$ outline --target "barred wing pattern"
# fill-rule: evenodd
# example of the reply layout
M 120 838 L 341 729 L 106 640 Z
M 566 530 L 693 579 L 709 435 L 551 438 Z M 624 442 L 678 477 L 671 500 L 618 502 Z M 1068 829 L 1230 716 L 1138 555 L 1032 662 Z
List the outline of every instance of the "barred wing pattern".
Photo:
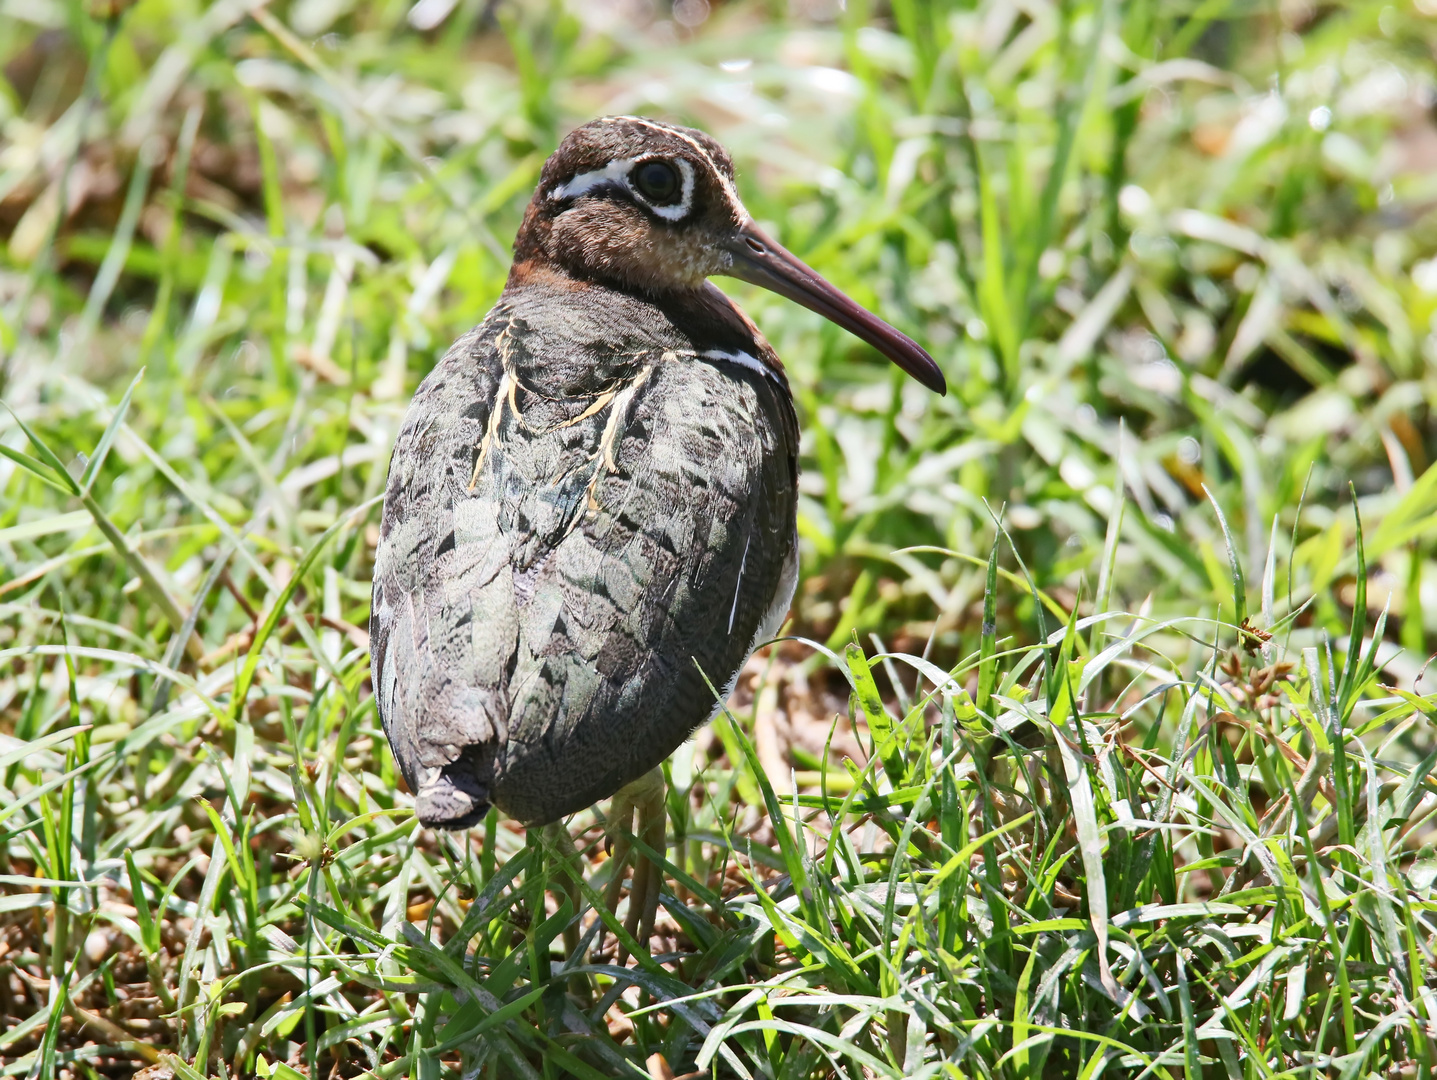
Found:
M 680 329 L 607 301 L 556 305 L 550 292 L 536 288 L 505 297 L 482 326 L 455 345 L 420 387 L 395 445 L 376 560 L 371 625 L 373 681 L 385 730 L 426 824 L 471 825 L 491 802 L 519 820 L 544 823 L 603 798 L 657 765 L 716 708 L 706 681 L 728 686 L 756 642 L 786 611 L 797 573 L 794 534 L 797 428 L 788 397 L 775 377 L 756 367 L 700 356 Z

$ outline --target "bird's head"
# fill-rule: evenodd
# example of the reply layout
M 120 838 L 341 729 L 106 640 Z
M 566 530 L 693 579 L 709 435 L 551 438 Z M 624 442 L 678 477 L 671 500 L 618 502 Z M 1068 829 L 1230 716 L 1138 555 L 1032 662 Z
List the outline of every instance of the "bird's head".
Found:
M 719 142 L 697 130 L 635 117 L 607 117 L 571 131 L 546 163 L 514 247 L 517 263 L 548 262 L 576 278 L 650 296 L 700 288 L 711 275 L 735 276 L 798 302 L 868 342 L 915 379 L 939 393 L 946 393 L 946 380 L 928 354 L 911 339 L 855 303 L 758 228 L 736 193 L 732 160 Z

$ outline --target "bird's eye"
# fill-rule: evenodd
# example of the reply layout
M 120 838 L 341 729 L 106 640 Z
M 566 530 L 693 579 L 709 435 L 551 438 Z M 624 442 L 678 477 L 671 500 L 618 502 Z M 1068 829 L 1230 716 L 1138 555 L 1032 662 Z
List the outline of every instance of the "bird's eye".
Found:
M 658 206 L 671 204 L 677 200 L 682 186 L 679 175 L 673 165 L 663 160 L 650 160 L 638 166 L 633 176 L 634 183 L 641 195 L 652 204 Z

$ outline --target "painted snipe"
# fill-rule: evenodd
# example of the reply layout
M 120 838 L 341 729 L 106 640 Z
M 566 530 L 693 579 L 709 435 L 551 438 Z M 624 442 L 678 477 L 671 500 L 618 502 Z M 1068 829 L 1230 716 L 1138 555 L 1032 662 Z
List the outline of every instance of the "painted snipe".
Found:
M 717 711 L 711 685 L 730 689 L 751 651 L 778 631 L 796 586 L 797 422 L 783 365 L 758 329 L 708 278 L 727 274 L 795 300 L 863 339 L 928 388 L 944 394 L 945 378 L 923 348 L 849 299 L 757 228 L 736 193 L 730 156 L 700 131 L 639 118 L 614 116 L 579 127 L 548 158 L 516 239 L 514 263 L 502 296 L 481 325 L 454 344 L 416 392 L 392 455 L 373 582 L 372 680 L 386 733 L 424 825 L 457 830 L 477 824 L 491 804 L 527 824 L 549 823 L 619 791 L 609 828 L 631 824 L 656 851 L 664 849 L 662 761 Z M 630 884 L 629 929 L 650 929 L 658 895 L 658 869 L 640 859 Z M 618 902 L 618 863 L 608 900 Z

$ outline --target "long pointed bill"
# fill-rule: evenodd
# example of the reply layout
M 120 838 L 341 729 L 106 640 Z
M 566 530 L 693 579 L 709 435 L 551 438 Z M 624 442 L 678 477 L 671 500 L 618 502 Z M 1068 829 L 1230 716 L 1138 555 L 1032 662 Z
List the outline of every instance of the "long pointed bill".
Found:
M 946 394 L 946 380 L 937 365 L 926 351 L 909 337 L 860 306 L 828 282 L 795 256 L 750 223 L 730 248 L 732 263 L 726 274 L 769 290 L 808 308 L 868 343 L 923 385 L 941 395 Z

